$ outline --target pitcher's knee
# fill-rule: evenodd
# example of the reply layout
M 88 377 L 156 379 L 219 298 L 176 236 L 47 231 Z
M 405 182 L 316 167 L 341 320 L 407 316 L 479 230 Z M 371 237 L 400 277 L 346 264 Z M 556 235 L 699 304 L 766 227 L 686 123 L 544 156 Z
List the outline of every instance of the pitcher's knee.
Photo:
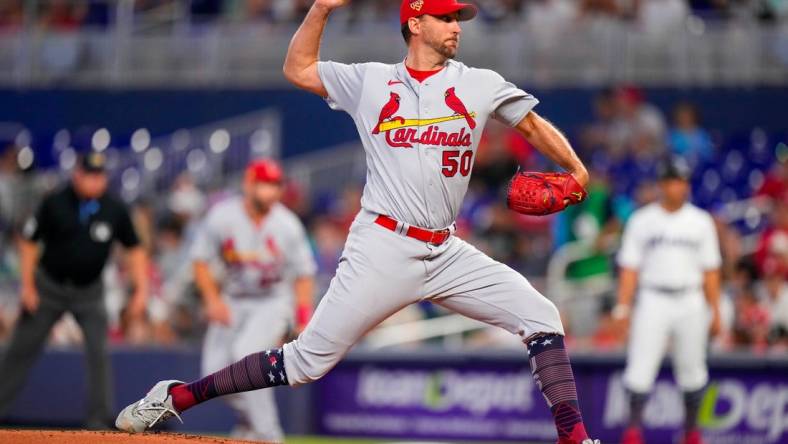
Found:
M 304 333 L 297 339 L 284 345 L 284 364 L 290 386 L 305 384 L 318 380 L 326 374 L 339 362 L 349 349 L 349 345 L 344 345 L 327 339 L 315 333 L 309 334 Z
M 564 335 L 564 331 L 559 310 L 553 302 L 543 296 L 539 295 L 540 296 L 529 301 L 527 312 L 522 329 L 522 334 L 523 338 L 528 338 L 540 334 L 557 334 Z

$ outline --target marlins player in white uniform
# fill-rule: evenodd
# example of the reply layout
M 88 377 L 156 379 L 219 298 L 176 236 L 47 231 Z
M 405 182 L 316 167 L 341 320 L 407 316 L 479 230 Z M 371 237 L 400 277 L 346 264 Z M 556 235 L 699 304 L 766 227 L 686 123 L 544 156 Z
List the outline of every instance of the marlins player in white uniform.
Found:
M 195 280 L 205 304 L 205 312 L 210 323 L 204 343 L 202 358 L 202 371 L 204 375 L 213 373 L 254 352 L 279 346 L 290 328 L 302 329 L 310 312 L 313 294 L 313 278 L 316 266 L 304 228 L 297 216 L 280 203 L 282 172 L 277 164 L 269 160 L 256 160 L 247 167 L 242 185 L 243 195 L 218 202 L 207 214 L 192 250 Z M 232 434 L 235 438 L 282 442 L 283 437 L 272 390 L 260 390 L 233 394 L 226 399 L 239 414 L 240 420 Z M 224 272 L 221 286 L 211 265 L 221 263 Z M 294 318 L 294 300 L 298 305 Z
M 461 36 L 460 22 L 475 17 L 476 7 L 451 0 L 403 0 L 400 10 L 401 27 L 408 49 L 405 61 L 395 64 L 372 63 L 348 64 L 319 61 L 319 46 L 325 24 L 332 10 L 344 5 L 348 0 L 316 0 L 291 42 L 284 67 L 285 77 L 297 86 L 326 98 L 331 108 L 345 111 L 353 118 L 366 153 L 368 171 L 360 211 L 350 229 L 349 236 L 334 279 L 303 334 L 282 348 L 260 352 L 196 382 L 161 381 L 140 401 L 122 410 L 115 424 L 122 430 L 139 431 L 208 399 L 230 393 L 278 385 L 298 385 L 317 380 L 327 373 L 365 333 L 395 312 L 412 303 L 427 300 L 467 316 L 505 329 L 524 340 L 534 376 L 554 416 L 559 444 L 590 443 L 580 413 L 574 379 L 563 339 L 564 332 L 557 308 L 530 285 L 523 276 L 453 235 L 454 223 L 465 194 L 479 141 L 488 119 L 493 118 L 518 129 L 530 143 L 574 176 L 579 185 L 586 185 L 589 174 L 561 133 L 532 110 L 539 101 L 491 70 L 470 68 L 454 60 Z
M 671 346 L 674 377 L 683 392 L 686 410 L 684 444 L 700 444 L 703 440 L 695 422 L 703 390 L 708 381 L 706 354 L 709 333 L 716 334 L 720 328 L 719 298 L 721 257 L 714 222 L 708 213 L 688 203 L 690 170 L 683 158 L 672 158 L 659 166 L 661 199 L 636 211 L 627 224 L 618 258 L 620 269 L 619 300 L 612 315 L 627 325 L 631 313 L 628 353 L 624 382 L 630 393 L 630 421 L 622 439 L 622 444 L 642 444 L 641 419 L 644 406 L 668 347 Z M 635 309 L 631 309 L 636 292 L 638 297 Z

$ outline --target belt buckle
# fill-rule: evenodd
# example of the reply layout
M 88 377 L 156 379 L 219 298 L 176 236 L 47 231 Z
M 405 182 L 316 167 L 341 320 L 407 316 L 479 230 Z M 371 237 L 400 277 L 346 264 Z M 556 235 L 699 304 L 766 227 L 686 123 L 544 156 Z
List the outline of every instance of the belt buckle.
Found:
M 429 242 L 430 244 L 438 246 L 442 244 L 447 239 L 449 230 L 445 229 L 444 230 L 432 231 L 431 233 L 431 237 Z M 442 236 L 442 240 L 439 242 L 436 241 L 435 238 L 441 236 Z

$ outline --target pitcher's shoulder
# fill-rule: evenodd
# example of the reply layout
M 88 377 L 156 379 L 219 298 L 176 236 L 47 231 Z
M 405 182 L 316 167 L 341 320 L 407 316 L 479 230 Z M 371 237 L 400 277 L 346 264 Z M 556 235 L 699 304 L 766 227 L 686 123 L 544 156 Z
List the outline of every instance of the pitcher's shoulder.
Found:
M 498 73 L 491 69 L 468 66 L 462 62 L 454 60 L 449 61 L 451 67 L 457 71 L 460 75 L 469 77 L 478 80 L 495 80 L 504 78 Z

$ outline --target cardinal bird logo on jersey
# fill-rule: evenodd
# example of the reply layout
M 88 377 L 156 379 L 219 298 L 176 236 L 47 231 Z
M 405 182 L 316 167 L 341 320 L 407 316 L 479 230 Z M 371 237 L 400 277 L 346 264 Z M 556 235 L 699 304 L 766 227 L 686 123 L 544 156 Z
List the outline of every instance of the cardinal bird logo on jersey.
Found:
M 400 97 L 396 92 L 391 92 L 389 101 L 384 105 L 381 111 L 378 119 L 378 123 L 372 133 L 377 134 L 379 133 L 381 124 L 389 119 L 394 120 L 404 121 L 404 119 L 400 117 L 393 117 L 399 108 L 400 104 Z
M 240 256 L 238 250 L 236 249 L 234 239 L 230 237 L 224 240 L 221 245 L 221 253 L 223 258 L 226 263 L 231 264 L 237 264 L 240 260 Z
M 400 107 L 401 96 L 394 92 L 390 92 L 389 100 L 384 104 L 380 112 L 377 123 L 371 132 L 374 136 L 384 132 L 387 144 L 394 148 L 412 148 L 414 144 L 453 147 L 470 147 L 472 143 L 472 132 L 463 126 L 459 131 L 448 131 L 441 127 L 444 122 L 448 122 L 465 120 L 472 131 L 476 127 L 475 112 L 469 112 L 462 101 L 455 95 L 455 87 L 450 87 L 444 94 L 446 103 L 453 112 L 453 114 L 427 118 L 405 118 L 395 115 Z M 423 127 L 427 127 L 423 130 L 419 130 Z M 393 85 L 390 80 L 389 86 Z
M 456 95 L 454 87 L 451 87 L 446 90 L 445 95 L 445 102 L 448 107 L 458 115 L 464 116 L 470 128 L 474 129 L 476 125 L 475 121 L 468 111 L 463 103 Z

